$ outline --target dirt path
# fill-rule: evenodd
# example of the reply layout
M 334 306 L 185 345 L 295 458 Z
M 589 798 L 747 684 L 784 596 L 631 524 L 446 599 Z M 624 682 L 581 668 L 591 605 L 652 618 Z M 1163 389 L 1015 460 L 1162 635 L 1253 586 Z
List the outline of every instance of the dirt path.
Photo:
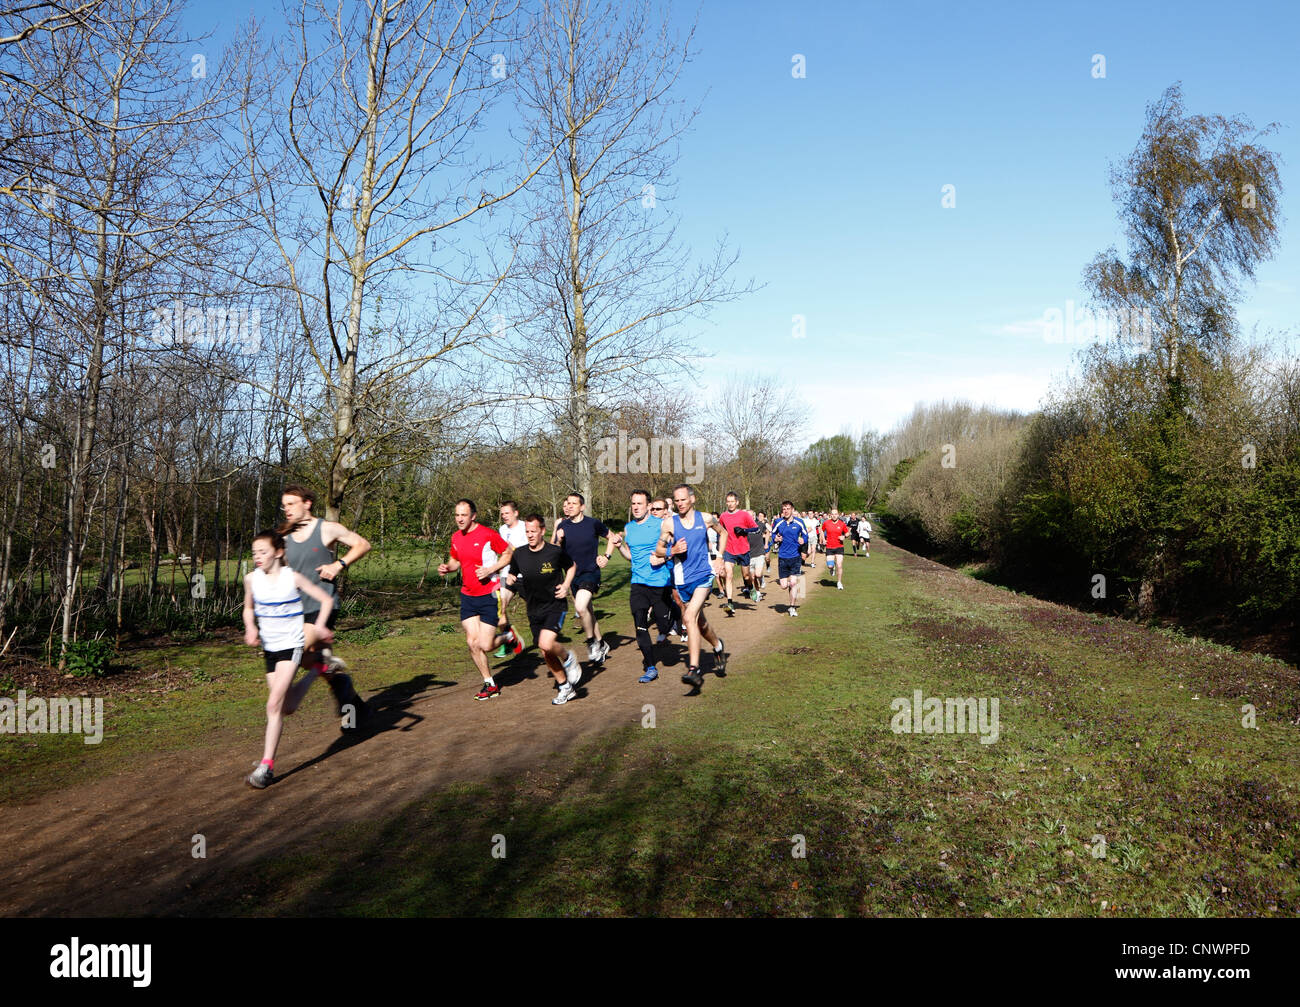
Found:
M 309 843 L 311 832 L 379 818 L 436 788 L 544 768 L 592 737 L 618 727 L 641 723 L 645 703 L 654 703 L 658 719 L 694 703 L 705 703 L 727 687 L 704 658 L 705 686 L 697 697 L 681 681 L 685 648 L 661 647 L 659 653 L 675 652 L 656 683 L 639 685 L 640 655 L 634 640 L 622 635 L 601 672 L 581 682 L 578 699 L 556 709 L 549 704 L 554 693 L 542 667 L 533 678 L 514 679 L 506 669 L 497 675 L 503 695 L 487 702 L 472 701 L 480 679 L 472 673 L 453 685 L 428 672 L 375 695 L 365 689 L 365 666 L 358 668 L 357 684 L 376 713 L 362 738 L 344 740 L 325 711 L 324 688 L 291 723 L 277 758 L 278 781 L 264 792 L 253 791 L 242 782 L 256 758 L 225 743 L 141 763 L 137 770 L 57 791 L 25 804 L 0 808 L 0 914 L 7 916 L 107 916 L 163 914 L 191 882 L 225 874 L 232 866 Z M 746 674 L 746 657 L 786 627 L 785 594 L 771 577 L 766 598 L 757 606 L 744 601 L 733 619 L 725 617 L 714 600 L 705 611 L 723 635 L 729 653 L 728 676 Z M 206 859 L 191 855 L 196 834 L 206 840 Z M 826 590 L 809 577 L 809 594 Z

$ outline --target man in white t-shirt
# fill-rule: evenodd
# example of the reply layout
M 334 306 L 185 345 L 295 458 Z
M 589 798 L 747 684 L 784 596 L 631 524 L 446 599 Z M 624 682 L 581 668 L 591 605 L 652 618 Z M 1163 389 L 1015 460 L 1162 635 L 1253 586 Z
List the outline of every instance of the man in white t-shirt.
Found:
M 511 500 L 502 504 L 499 511 L 502 522 L 499 528 L 499 533 L 516 551 L 528 545 L 524 521 L 520 521 L 518 504 Z M 504 633 L 509 629 L 508 607 L 515 595 L 502 578 L 494 577 L 494 591 L 498 598 L 498 633 Z M 505 658 L 508 654 L 508 646 L 504 642 L 493 655 L 497 658 Z
M 859 536 L 865 549 L 865 554 L 869 559 L 870 553 L 871 525 L 865 516 L 858 522 L 858 530 Z

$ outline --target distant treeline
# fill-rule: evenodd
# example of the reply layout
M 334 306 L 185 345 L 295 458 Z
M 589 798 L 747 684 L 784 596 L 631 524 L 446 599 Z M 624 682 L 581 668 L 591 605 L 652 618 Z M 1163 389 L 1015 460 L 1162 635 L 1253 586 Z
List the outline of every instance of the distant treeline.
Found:
M 910 426 L 928 425 L 924 446 L 896 460 L 885 486 L 885 534 L 904 547 L 952 559 L 987 561 L 991 577 L 1074 604 L 1139 615 L 1252 626 L 1292 617 L 1300 588 L 1300 369 L 1294 357 L 1264 347 L 1232 345 L 1215 353 L 1193 352 L 1184 357 L 1181 380 L 1171 380 L 1151 356 L 1103 343 L 1085 354 L 1082 373 L 1031 417 L 948 406 L 918 411 Z

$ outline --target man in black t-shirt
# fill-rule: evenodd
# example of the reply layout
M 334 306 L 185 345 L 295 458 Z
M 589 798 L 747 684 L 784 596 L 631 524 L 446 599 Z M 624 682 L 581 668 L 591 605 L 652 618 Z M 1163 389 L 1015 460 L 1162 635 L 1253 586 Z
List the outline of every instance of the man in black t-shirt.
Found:
M 589 660 L 597 663 L 605 661 L 610 649 L 604 642 L 590 602 L 600 585 L 601 571 L 608 562 L 608 554 L 598 554 L 598 539 L 608 537 L 608 529 L 600 520 L 585 516 L 585 497 L 575 492 L 566 497 L 563 506 L 566 517 L 557 526 L 552 542 L 561 548 L 572 560 L 576 568 L 572 586 L 575 608 L 586 638 Z
M 576 571 L 574 561 L 556 545 L 545 542 L 545 520 L 538 514 L 529 514 L 524 521 L 528 547 L 514 551 L 506 582 L 509 587 L 524 598 L 530 625 L 537 645 L 560 688 L 552 705 L 563 705 L 576 696 L 576 688 L 581 676 L 581 668 L 577 660 L 557 639 L 567 611 L 567 595 Z

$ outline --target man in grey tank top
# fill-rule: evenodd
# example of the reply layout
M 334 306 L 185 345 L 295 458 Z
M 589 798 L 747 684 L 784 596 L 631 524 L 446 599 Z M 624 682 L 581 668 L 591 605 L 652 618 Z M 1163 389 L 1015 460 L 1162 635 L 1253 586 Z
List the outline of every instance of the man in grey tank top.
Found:
M 285 487 L 281 499 L 286 521 L 279 532 L 285 536 L 285 564 L 337 598 L 335 580 L 342 571 L 367 554 L 371 547 L 367 539 L 339 524 L 313 517 L 314 492 L 295 483 Z M 326 681 L 334 695 L 341 717 L 347 704 L 354 709 L 353 727 L 365 714 L 366 706 L 354 689 L 350 676 L 343 673 L 345 662 L 333 655 L 329 646 L 323 644 L 303 656 L 303 666 L 315 671 Z M 304 618 L 309 621 L 319 613 L 320 604 L 302 592 Z M 343 558 L 334 558 L 334 543 L 342 543 L 350 548 Z M 337 604 L 329 615 L 328 624 L 333 629 L 338 610 Z

